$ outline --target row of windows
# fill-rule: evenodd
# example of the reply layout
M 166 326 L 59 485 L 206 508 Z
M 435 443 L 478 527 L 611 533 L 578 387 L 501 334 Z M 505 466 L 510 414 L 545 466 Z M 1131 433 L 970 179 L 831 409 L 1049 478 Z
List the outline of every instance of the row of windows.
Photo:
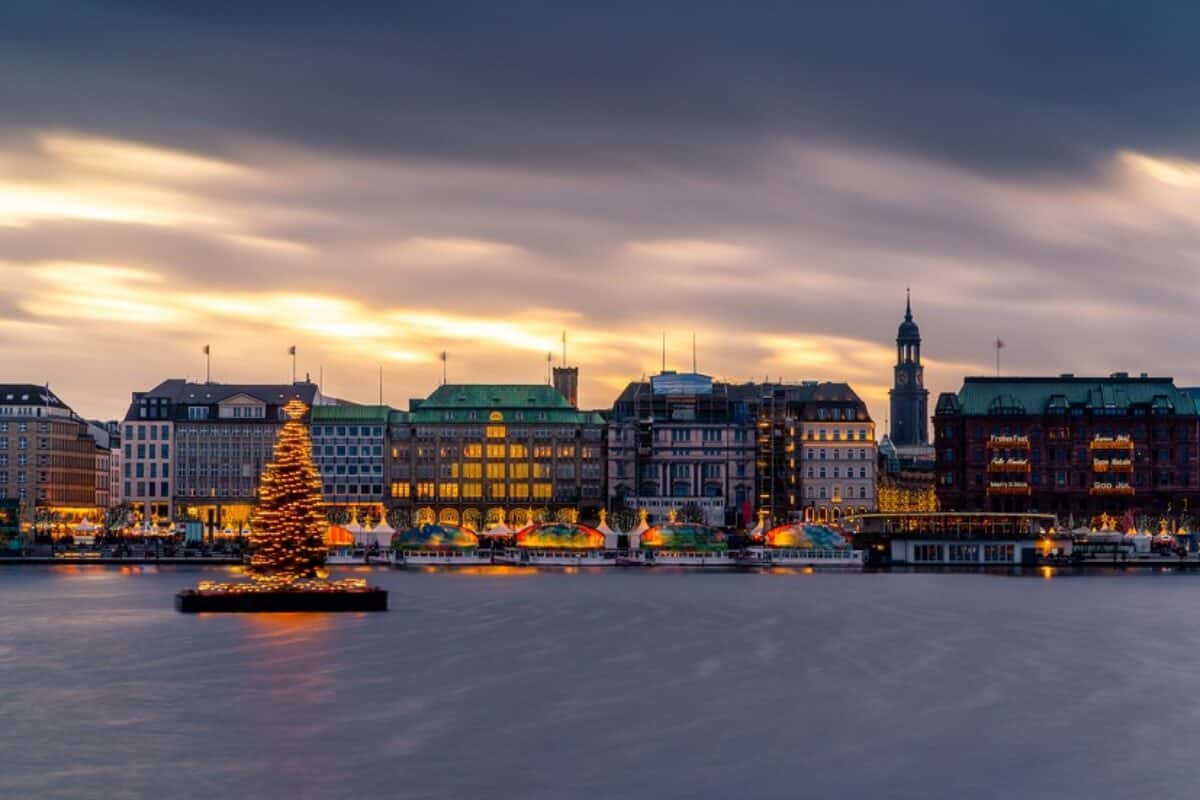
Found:
M 847 487 L 844 495 L 840 487 L 834 486 L 828 496 L 828 498 L 839 500 L 843 498 L 853 499 L 856 495 L 855 487 Z M 811 499 L 827 499 L 827 487 L 822 486 L 818 487 L 808 486 L 805 491 L 806 498 Z M 870 494 L 867 486 L 857 487 L 857 498 L 864 499 L 868 498 Z
M 853 460 L 856 458 L 860 460 L 866 460 L 869 452 L 865 449 L 836 449 L 828 450 L 825 448 L 818 449 L 814 448 L 805 448 L 806 458 L 810 460 L 816 459 L 823 460 L 827 460 L 827 452 L 832 454 L 828 457 L 834 460 L 841 459 L 846 459 Z
M 314 455 L 335 456 L 348 456 L 383 457 L 383 445 L 321 445 L 314 448 Z
M 821 467 L 816 470 L 811 465 L 807 470 L 807 478 L 824 478 L 828 477 L 837 478 L 842 477 L 840 468 L 836 466 L 832 468 L 830 476 L 827 476 L 825 467 Z M 859 467 L 858 478 L 868 478 L 868 471 L 866 467 Z M 853 468 L 847 468 L 845 472 L 845 477 L 850 478 L 854 477 L 854 472 Z
M 125 425 L 125 440 L 130 441 L 135 439 L 139 441 L 152 440 L 161 440 L 166 441 L 170 439 L 170 426 L 165 424 L 159 425 L 154 424 L 148 425 Z
M 583 459 L 599 458 L 599 449 L 591 446 L 561 445 L 557 447 L 549 445 L 536 445 L 531 448 L 524 444 L 494 444 L 468 443 L 460 448 L 448 446 L 436 447 L 418 447 L 411 451 L 418 459 L 432 459 L 436 457 L 443 459 L 462 458 L 480 459 L 486 454 L 487 459 L 525 459 L 531 457 L 540 459 L 559 458 L 575 458 L 577 453 Z M 407 447 L 393 447 L 391 451 L 392 458 L 398 460 L 407 459 L 410 451 Z
M 313 425 L 311 429 L 313 438 L 334 436 L 343 437 L 356 437 L 360 436 L 367 437 L 382 438 L 384 434 L 383 426 L 333 425 Z

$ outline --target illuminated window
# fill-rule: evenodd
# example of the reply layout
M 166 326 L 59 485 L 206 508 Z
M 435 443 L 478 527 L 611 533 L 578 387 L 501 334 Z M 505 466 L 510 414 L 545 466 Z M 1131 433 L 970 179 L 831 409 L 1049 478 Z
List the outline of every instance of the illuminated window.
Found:
M 549 478 L 551 475 L 551 465 L 547 463 L 534 463 L 533 468 L 533 478 Z
M 391 487 L 391 496 L 395 498 L 408 498 L 410 495 L 410 484 L 407 482 L 392 482 Z
M 490 425 L 486 427 L 486 437 L 491 439 L 498 438 L 504 438 L 506 435 L 506 427 L 502 425 Z
M 477 499 L 482 497 L 482 485 L 479 483 L 464 483 L 462 487 L 462 496 L 465 498 Z
M 464 478 L 480 478 L 482 475 L 482 465 L 478 463 L 467 463 L 462 465 L 462 473 Z
M 488 491 L 489 497 L 496 499 L 501 499 L 506 497 L 506 485 L 502 483 L 493 483 L 488 485 Z
M 435 485 L 431 482 L 421 482 L 417 484 L 417 497 L 422 498 L 430 498 L 434 497 L 434 491 Z
M 513 478 L 524 479 L 529 477 L 529 465 L 526 463 L 517 463 L 510 466 L 510 476 Z
M 553 448 L 550 446 L 539 445 L 541 446 L 535 446 L 534 453 L 535 458 L 551 458 L 553 455 Z
M 503 421 L 503 416 L 501 412 L 497 411 L 493 411 L 489 413 L 488 420 L 490 422 L 498 422 Z
M 529 495 L 529 488 L 527 484 L 510 484 L 510 496 L 515 499 L 527 498 Z
M 448 465 L 443 465 L 443 467 L 449 466 L 449 477 L 458 478 L 460 471 L 460 465 L 457 463 L 453 463 Z
M 535 483 L 533 486 L 533 497 L 540 499 L 549 499 L 552 495 L 552 488 L 551 484 L 545 483 Z
M 489 459 L 503 459 L 505 456 L 505 445 L 491 444 L 487 446 L 487 455 Z
M 565 445 L 559 447 L 558 457 L 563 458 L 575 457 L 575 445 Z
M 523 459 L 528 457 L 528 448 L 522 444 L 513 444 L 509 446 L 509 458 L 519 458 Z
M 456 499 L 459 494 L 459 488 L 457 483 L 441 483 L 438 488 L 440 498 L 445 499 Z
M 502 463 L 489 463 L 487 466 L 487 477 L 490 479 L 503 479 L 506 474 L 505 465 Z

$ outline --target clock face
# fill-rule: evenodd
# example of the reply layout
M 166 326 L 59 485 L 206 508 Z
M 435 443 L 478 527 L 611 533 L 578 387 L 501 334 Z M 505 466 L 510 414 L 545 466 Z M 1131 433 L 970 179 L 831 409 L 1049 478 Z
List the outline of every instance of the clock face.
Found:
M 902 386 L 908 384 L 909 377 L 907 372 L 901 371 L 896 375 L 897 384 Z

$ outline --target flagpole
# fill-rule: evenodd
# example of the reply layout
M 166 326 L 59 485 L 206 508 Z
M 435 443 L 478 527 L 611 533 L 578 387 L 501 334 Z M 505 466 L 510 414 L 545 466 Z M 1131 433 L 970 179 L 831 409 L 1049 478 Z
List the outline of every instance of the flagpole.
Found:
M 292 383 L 295 384 L 296 382 L 296 346 L 292 345 L 289 350 L 291 356 L 292 364 Z
M 206 359 L 206 378 L 205 383 L 211 383 L 211 360 L 210 345 L 206 344 L 203 349 Z

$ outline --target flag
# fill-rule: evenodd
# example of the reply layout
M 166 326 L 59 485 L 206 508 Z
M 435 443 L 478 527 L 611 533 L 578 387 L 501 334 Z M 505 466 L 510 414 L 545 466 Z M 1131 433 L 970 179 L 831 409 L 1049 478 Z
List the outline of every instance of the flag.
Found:
M 296 347 L 297 346 L 293 345 L 289 347 L 288 352 L 289 355 L 294 356 L 296 355 Z
M 1122 529 L 1127 532 L 1134 527 L 1134 517 L 1132 509 L 1127 509 L 1127 510 L 1122 520 Z
M 994 345 L 997 350 L 1005 348 L 1005 343 L 999 338 L 997 338 Z
M 208 355 L 210 354 L 210 347 L 207 343 L 203 348 L 203 354 Z
M 440 352 L 439 358 L 442 362 L 446 362 L 448 358 L 448 352 L 444 350 Z

